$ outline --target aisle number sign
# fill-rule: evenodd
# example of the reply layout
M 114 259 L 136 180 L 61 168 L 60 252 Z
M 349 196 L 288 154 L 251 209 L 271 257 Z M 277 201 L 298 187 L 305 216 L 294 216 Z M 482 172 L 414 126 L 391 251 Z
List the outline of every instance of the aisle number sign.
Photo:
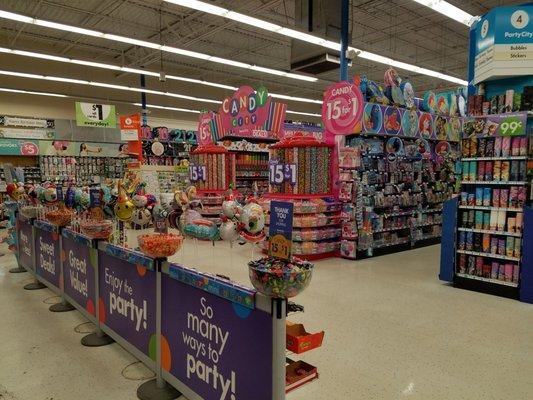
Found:
M 293 203 L 276 201 L 271 201 L 270 206 L 270 214 L 269 237 L 270 244 L 269 247 L 269 255 L 271 256 L 288 260 L 291 258 L 292 248 L 293 215 Z
M 76 114 L 76 126 L 89 127 L 116 128 L 117 122 L 115 107 L 114 105 L 75 102 Z
M 343 81 L 330 86 L 325 92 L 322 107 L 322 120 L 326 130 L 336 135 L 346 135 L 354 133 L 361 122 L 364 106 L 362 93 L 358 86 L 347 81 Z

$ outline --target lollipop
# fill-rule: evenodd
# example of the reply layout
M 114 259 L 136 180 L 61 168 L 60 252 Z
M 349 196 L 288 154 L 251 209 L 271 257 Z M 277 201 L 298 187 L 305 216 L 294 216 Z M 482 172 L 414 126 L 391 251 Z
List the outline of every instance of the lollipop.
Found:
M 133 203 L 125 191 L 121 181 L 117 182 L 118 190 L 118 197 L 114 209 L 115 214 L 118 220 L 124 222 L 130 221 L 132 218 L 134 209 L 134 205 Z

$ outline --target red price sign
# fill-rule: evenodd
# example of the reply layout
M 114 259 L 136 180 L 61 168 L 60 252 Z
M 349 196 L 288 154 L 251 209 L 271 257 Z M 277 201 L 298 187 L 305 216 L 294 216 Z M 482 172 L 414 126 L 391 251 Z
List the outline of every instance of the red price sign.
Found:
M 324 98 L 322 108 L 322 119 L 326 130 L 336 135 L 346 135 L 354 133 L 357 125 L 361 120 L 364 108 L 363 97 L 361 91 L 357 85 L 344 81 L 333 85 L 328 88 L 324 94 Z

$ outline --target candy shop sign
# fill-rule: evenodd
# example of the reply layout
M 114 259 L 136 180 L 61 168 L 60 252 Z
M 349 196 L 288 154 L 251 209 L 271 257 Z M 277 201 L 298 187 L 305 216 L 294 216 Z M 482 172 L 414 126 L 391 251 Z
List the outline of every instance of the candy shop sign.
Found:
M 230 122 L 232 127 L 240 127 L 252 125 L 256 125 L 266 118 L 264 114 L 266 109 L 265 106 L 270 100 L 266 87 L 260 86 L 256 92 L 250 87 L 244 85 L 232 97 L 225 98 L 222 104 L 222 109 L 223 115 L 230 115 Z
M 355 84 L 344 81 L 331 86 L 325 91 L 322 109 L 322 119 L 326 130 L 336 135 L 346 135 L 354 133 L 361 121 L 364 107 L 362 94 L 359 88 Z

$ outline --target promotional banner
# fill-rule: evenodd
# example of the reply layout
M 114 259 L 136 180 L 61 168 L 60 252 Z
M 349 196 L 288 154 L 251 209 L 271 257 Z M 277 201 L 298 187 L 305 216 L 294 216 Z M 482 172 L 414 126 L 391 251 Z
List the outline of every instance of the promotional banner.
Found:
M 324 93 L 322 108 L 322 120 L 326 130 L 336 135 L 348 135 L 359 131 L 360 124 L 364 106 L 362 93 L 358 86 L 347 81 L 343 81 L 330 86 Z
M 0 126 L 0 137 L 3 138 L 26 139 L 54 139 L 54 131 L 38 128 L 33 129 L 31 128 L 9 128 Z
M 272 201 L 271 200 L 270 205 L 269 245 L 269 255 L 275 257 L 290 260 L 292 251 L 293 212 L 294 204 L 290 202 Z
M 156 298 L 156 273 L 141 266 L 117 258 L 100 251 L 99 256 L 99 299 L 100 321 L 111 329 L 147 356 L 152 356 L 155 360 Z
M 232 96 L 224 99 L 218 113 L 208 113 L 200 115 L 199 126 L 199 145 L 204 140 L 209 141 L 209 133 L 213 143 L 227 136 L 246 138 L 262 138 L 281 139 L 284 121 L 287 108 L 286 104 L 273 102 L 264 86 L 260 86 L 255 90 L 249 86 L 242 86 Z
M 475 42 L 470 44 L 475 57 L 474 68 L 474 84 L 495 77 L 526 75 L 531 75 L 533 68 L 533 5 L 528 4 L 517 6 L 495 7 L 470 28 L 474 31 L 474 38 Z
M 32 156 L 40 155 L 39 144 L 37 141 L 29 141 L 9 139 L 0 139 L 0 155 L 15 155 Z
M 59 141 L 38 141 L 38 152 L 43 155 L 68 156 L 80 156 L 103 157 L 127 157 L 131 152 L 129 145 L 135 142 L 121 143 L 101 143 L 81 142 Z
M 52 119 L 44 119 L 24 117 L 8 116 L 4 115 L 0 115 L 0 126 L 30 127 L 37 128 L 55 129 L 55 121 Z
M 273 331 L 271 315 L 263 311 L 249 309 L 223 298 L 206 292 L 200 287 L 188 286 L 163 273 L 162 280 L 162 336 L 161 340 L 162 358 L 162 367 L 173 375 L 204 400 L 236 400 L 241 399 L 272 400 L 272 350 Z
M 135 141 L 139 140 L 139 134 L 141 123 L 139 114 L 135 114 L 127 116 L 120 116 L 120 123 L 121 141 Z
M 35 270 L 35 267 L 33 257 L 33 232 L 32 234 L 33 227 L 28 223 L 19 219 L 17 222 L 18 226 L 18 241 L 19 248 L 18 250 L 19 258 L 18 260 L 21 265 L 27 269 Z
M 62 256 L 64 280 L 64 292 L 82 307 L 91 315 L 95 316 L 95 268 L 97 256 L 97 251 L 82 243 L 78 243 L 70 238 L 63 236 L 62 241 L 63 245 L 62 252 Z
M 115 105 L 98 104 L 77 102 L 75 103 L 76 115 L 76 120 L 77 126 L 109 128 L 116 128 L 117 123 L 116 118 Z
M 463 137 L 479 137 L 502 136 L 518 136 L 526 134 L 527 116 L 527 112 L 519 112 L 517 113 L 509 113 L 494 115 L 490 115 L 482 117 L 475 117 L 465 118 L 463 130 Z
M 36 267 L 36 274 L 58 288 L 60 288 L 61 277 L 60 262 L 60 248 L 59 235 L 54 232 L 50 232 L 36 228 L 35 231 Z

